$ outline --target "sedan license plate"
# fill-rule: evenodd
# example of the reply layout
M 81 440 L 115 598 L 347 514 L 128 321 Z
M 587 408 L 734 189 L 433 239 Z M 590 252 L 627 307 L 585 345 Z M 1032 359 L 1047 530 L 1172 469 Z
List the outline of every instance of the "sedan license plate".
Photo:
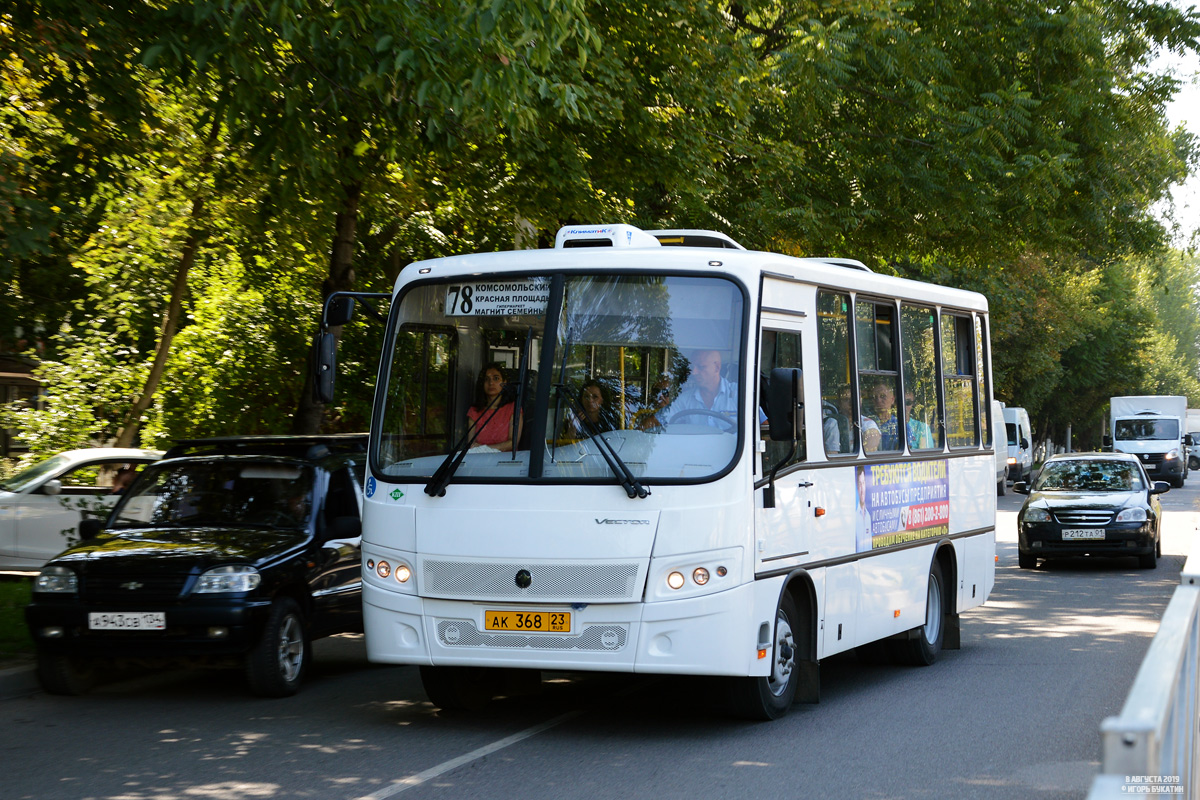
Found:
M 162 630 L 166 629 L 164 612 L 125 612 L 103 613 L 93 612 L 88 614 L 88 629 L 93 630 Z
M 1069 528 L 1067 529 L 1062 529 L 1061 534 L 1063 540 L 1105 540 L 1105 529 L 1101 528 Z
M 569 633 L 571 629 L 571 613 L 542 611 L 529 612 L 486 610 L 484 624 L 485 630 L 496 632 L 535 633 Z

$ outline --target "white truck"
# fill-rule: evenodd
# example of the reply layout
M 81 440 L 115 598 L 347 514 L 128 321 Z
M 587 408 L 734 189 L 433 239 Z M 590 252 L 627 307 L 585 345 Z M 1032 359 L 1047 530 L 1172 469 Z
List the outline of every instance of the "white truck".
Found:
M 1166 480 L 1177 488 L 1182 487 L 1188 474 L 1187 448 L 1192 444 L 1192 438 L 1186 428 L 1188 416 L 1187 398 L 1183 396 L 1119 396 L 1110 399 L 1110 433 L 1105 444 L 1110 445 L 1113 450 L 1137 455 L 1152 480 Z
M 1188 460 L 1189 470 L 1193 468 L 1200 469 L 1200 409 L 1191 409 L 1189 408 L 1187 412 L 1187 419 L 1186 432 L 1192 436 L 1194 444 L 1188 447 L 1189 453 Z

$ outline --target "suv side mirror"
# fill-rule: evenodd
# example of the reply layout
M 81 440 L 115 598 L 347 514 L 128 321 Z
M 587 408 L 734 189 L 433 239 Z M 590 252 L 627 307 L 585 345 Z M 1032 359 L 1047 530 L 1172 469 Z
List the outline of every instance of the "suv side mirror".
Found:
M 81 540 L 87 540 L 96 538 L 103 529 L 105 524 L 105 520 L 96 518 L 82 519 L 78 527 L 78 532 Z
M 59 495 L 62 490 L 62 482 L 58 479 L 52 479 L 47 481 L 42 486 L 40 490 L 42 494 L 53 496 Z

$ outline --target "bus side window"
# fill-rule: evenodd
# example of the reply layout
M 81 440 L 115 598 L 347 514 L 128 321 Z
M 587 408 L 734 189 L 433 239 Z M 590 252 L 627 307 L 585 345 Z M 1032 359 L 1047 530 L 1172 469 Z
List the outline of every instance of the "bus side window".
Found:
M 765 393 L 767 378 L 775 368 L 802 368 L 802 362 L 799 332 L 763 329 L 761 338 L 760 381 L 759 410 L 764 411 L 766 400 Z M 763 455 L 763 467 L 764 473 L 772 468 L 785 458 L 791 448 L 791 442 L 772 441 L 767 438 L 765 425 L 760 424 L 761 437 L 766 440 L 766 449 Z M 802 429 L 801 437 L 792 456 L 783 466 L 799 463 L 805 459 L 805 447 L 804 434 Z M 765 421 L 765 414 L 759 413 L 759 423 Z
M 823 443 L 827 455 L 852 455 L 858 452 L 859 427 L 854 420 L 859 418 L 855 411 L 854 392 L 849 330 L 849 315 L 850 301 L 847 295 L 821 291 L 818 296 L 818 323 L 819 373 L 822 399 Z
M 975 371 L 976 359 L 974 353 L 975 338 L 972 331 L 972 320 L 966 317 L 942 314 L 941 321 L 943 375 L 946 412 L 947 438 L 951 447 L 972 446 L 976 444 Z

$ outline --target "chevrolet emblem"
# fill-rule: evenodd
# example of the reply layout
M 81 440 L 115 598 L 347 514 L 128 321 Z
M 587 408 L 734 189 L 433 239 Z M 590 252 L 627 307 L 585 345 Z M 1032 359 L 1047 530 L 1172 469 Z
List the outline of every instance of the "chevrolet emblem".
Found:
M 120 584 L 120 588 L 132 591 L 142 588 L 144 585 L 143 583 L 136 581 L 130 581 Z

